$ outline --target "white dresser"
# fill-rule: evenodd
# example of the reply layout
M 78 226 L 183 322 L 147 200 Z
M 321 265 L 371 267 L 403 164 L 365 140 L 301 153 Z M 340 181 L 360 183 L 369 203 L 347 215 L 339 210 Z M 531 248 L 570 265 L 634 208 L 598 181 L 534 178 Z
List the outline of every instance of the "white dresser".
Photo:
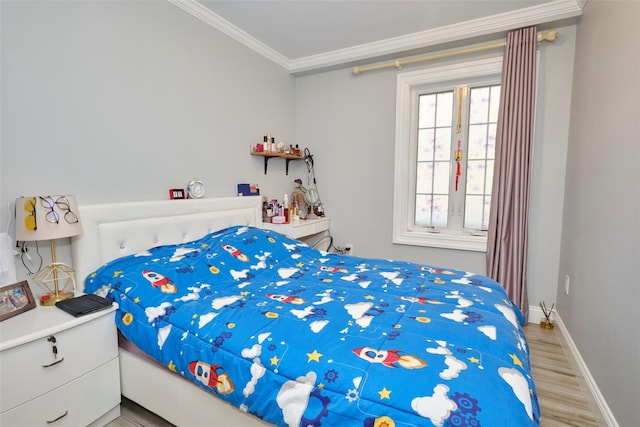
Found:
M 120 415 L 120 385 L 117 337 L 114 318 L 116 307 L 76 318 L 55 307 L 37 307 L 0 323 L 0 427 L 47 426 L 57 427 L 97 425 L 102 426 Z

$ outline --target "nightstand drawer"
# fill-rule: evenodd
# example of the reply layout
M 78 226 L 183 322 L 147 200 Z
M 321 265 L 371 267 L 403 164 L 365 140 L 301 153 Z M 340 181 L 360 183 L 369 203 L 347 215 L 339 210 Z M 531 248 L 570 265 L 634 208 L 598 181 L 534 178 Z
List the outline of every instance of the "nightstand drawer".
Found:
M 117 357 L 117 338 L 113 312 L 90 321 L 53 334 L 58 353 L 55 359 L 52 349 L 52 343 L 43 337 L 9 349 L 0 353 L 0 370 L 2 377 L 0 395 L 0 412 L 4 412 L 34 398 L 63 385 L 79 377 Z
M 95 420 L 96 414 L 103 414 L 120 404 L 119 363 L 117 358 L 63 386 L 4 413 L 0 414 L 0 425 L 10 427 L 29 427 L 36 426 L 69 427 L 86 426 Z

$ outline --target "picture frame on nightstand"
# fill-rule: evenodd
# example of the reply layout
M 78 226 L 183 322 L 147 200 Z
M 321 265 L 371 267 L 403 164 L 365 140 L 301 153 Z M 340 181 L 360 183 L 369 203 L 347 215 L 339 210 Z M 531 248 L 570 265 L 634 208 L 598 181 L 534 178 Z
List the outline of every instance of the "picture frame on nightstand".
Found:
M 36 303 L 27 281 L 27 280 L 1 287 L 0 288 L 0 322 L 32 309 L 36 307 Z

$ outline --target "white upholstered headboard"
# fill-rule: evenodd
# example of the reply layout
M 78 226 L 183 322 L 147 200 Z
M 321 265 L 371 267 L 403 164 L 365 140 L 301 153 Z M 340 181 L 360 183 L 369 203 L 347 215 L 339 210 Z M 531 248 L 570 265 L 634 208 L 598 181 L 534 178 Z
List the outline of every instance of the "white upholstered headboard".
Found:
M 194 240 L 214 231 L 234 225 L 250 225 L 259 226 L 262 220 L 261 197 L 235 197 L 115 203 L 82 206 L 78 207 L 83 228 L 83 235 L 72 238 L 72 255 L 75 272 L 76 285 L 79 291 L 83 291 L 85 278 L 103 264 L 118 257 L 136 253 L 154 246 L 179 243 Z

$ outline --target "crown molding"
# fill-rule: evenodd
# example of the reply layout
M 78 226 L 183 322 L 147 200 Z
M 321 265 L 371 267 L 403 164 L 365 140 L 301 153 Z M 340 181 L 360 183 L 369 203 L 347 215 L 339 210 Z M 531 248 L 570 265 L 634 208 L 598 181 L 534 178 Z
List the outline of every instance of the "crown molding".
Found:
M 168 0 L 168 1 L 209 25 L 213 27 L 235 40 L 246 46 L 280 66 L 288 70 L 291 62 L 285 57 L 273 49 L 258 40 L 213 12 L 195 0 Z
M 206 8 L 196 0 L 167 0 L 175 5 L 248 47 L 287 70 L 290 74 L 300 74 L 342 65 L 349 65 L 359 61 L 370 60 L 381 57 L 480 37 L 500 34 L 512 29 L 552 22 L 580 16 L 586 0 L 558 0 L 484 18 L 476 19 L 415 33 L 315 55 L 294 59 L 287 58 Z
M 471 20 L 424 31 L 316 55 L 290 60 L 289 72 L 294 74 L 356 62 L 419 49 L 441 45 L 448 43 L 503 33 L 513 29 L 561 20 L 582 15 L 581 0 L 559 0 L 527 8 L 483 18 Z

